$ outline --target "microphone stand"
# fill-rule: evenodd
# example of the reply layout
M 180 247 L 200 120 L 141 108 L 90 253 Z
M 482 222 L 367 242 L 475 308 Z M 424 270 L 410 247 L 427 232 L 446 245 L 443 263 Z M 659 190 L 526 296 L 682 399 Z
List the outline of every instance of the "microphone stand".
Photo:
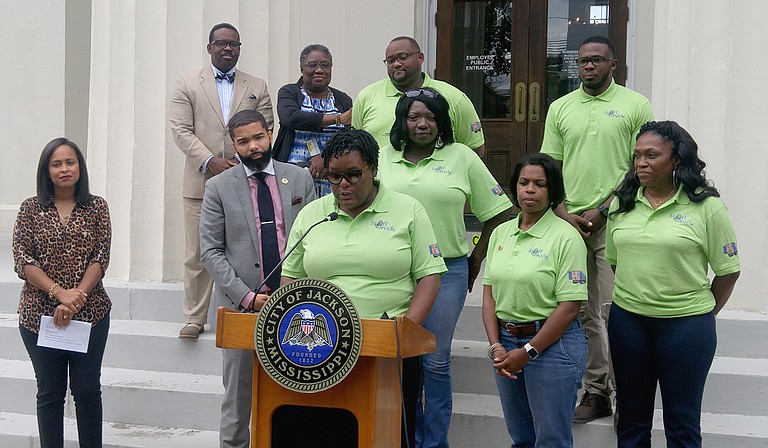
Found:
M 338 217 L 338 212 L 331 212 L 330 214 L 308 228 L 303 234 L 291 247 L 280 261 L 256 288 L 252 290 L 255 294 L 265 285 L 267 281 L 283 264 L 288 257 L 308 234 L 313 229 L 317 226 L 325 222 L 335 221 Z M 255 312 L 250 306 L 247 308 L 243 308 L 241 312 L 245 313 L 248 312 Z

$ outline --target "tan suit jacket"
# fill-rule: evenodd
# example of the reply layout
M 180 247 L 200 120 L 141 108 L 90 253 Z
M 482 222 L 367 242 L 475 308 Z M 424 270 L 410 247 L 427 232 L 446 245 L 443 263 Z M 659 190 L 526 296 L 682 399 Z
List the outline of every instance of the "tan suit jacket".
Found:
M 208 66 L 180 76 L 170 102 L 170 127 L 176 144 L 186 157 L 183 177 L 182 196 L 186 198 L 202 199 L 206 180 L 212 176 L 211 172 L 202 173 L 198 170 L 209 156 L 222 157 L 222 149 L 225 157 L 230 158 L 234 155 L 234 148 L 222 115 L 221 105 L 212 68 Z M 267 121 L 269 128 L 273 129 L 273 115 L 271 99 L 265 81 L 236 69 L 230 113 L 230 117 L 240 110 L 251 109 L 261 112 Z

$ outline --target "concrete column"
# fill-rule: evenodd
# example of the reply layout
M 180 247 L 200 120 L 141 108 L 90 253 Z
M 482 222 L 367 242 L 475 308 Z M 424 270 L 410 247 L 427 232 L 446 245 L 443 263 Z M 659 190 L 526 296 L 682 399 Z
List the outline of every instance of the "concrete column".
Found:
M 64 136 L 65 84 L 65 1 L 31 0 L 23 2 L 6 1 L 2 3 L 0 18 L 0 40 L 3 44 L 3 68 L 0 79 L 0 145 L 4 169 L 0 181 L 0 231 L 11 231 L 20 205 L 25 198 L 35 195 L 36 170 L 40 154 L 45 144 L 54 138 Z

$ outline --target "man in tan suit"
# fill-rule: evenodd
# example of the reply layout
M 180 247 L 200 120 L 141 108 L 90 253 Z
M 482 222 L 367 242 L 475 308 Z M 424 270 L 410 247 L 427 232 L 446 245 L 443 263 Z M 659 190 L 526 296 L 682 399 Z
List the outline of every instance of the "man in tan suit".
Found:
M 259 111 L 266 119 L 270 130 L 273 125 L 272 105 L 265 81 L 235 69 L 241 46 L 239 33 L 232 24 L 222 23 L 211 28 L 207 50 L 211 57 L 211 65 L 180 76 L 170 104 L 170 127 L 176 144 L 186 157 L 182 191 L 184 207 L 185 253 L 184 272 L 184 312 L 187 324 L 180 331 L 179 338 L 197 338 L 206 323 L 213 281 L 200 262 L 200 244 L 199 236 L 200 214 L 205 181 L 238 164 L 227 128 L 229 117 L 241 110 L 249 109 Z

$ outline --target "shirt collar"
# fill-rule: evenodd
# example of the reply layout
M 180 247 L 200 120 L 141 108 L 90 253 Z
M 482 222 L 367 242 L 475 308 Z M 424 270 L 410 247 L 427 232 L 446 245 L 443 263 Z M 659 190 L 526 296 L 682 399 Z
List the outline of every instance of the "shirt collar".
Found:
M 211 65 L 211 66 L 214 76 L 221 75 L 226 75 L 235 74 L 236 70 L 236 67 L 234 67 L 227 72 L 223 72 L 217 68 L 212 64 Z
M 579 88 L 580 95 L 580 99 L 582 103 L 588 102 L 594 100 L 599 100 L 605 102 L 609 102 L 613 99 L 616 94 L 618 90 L 618 86 L 612 78 L 609 87 L 605 91 L 598 95 L 594 96 L 589 94 L 585 92 L 582 83 Z
M 520 220 L 522 217 L 522 213 L 519 213 L 514 222 L 515 222 L 512 234 L 514 235 L 524 233 L 538 239 L 542 239 L 552 225 L 555 219 L 559 219 L 549 207 L 542 217 L 530 228 L 526 230 L 520 230 L 519 225 Z
M 441 150 L 445 148 L 442 148 L 437 148 L 433 151 L 431 155 L 427 156 L 424 160 L 445 161 L 445 153 Z M 416 165 L 409 161 L 404 158 L 404 150 L 394 150 L 396 154 L 392 159 L 392 163 L 405 163 L 413 165 Z
M 271 159 L 270 160 L 265 168 L 260 171 L 274 176 L 276 174 L 273 161 L 275 160 Z M 249 177 L 257 172 L 251 169 L 247 166 L 241 162 L 241 166 L 242 165 L 244 170 L 247 177 Z
M 369 206 L 358 215 L 359 216 L 369 211 L 377 213 L 385 213 L 390 211 L 390 196 L 388 191 L 381 182 L 381 181 L 375 178 L 374 184 L 378 189 L 377 195 Z M 332 202 L 333 206 L 333 210 L 325 210 L 329 213 L 334 210 L 342 216 L 350 217 L 349 215 L 340 209 L 335 198 Z
M 682 205 L 690 204 L 690 199 L 684 191 L 682 185 L 680 185 L 675 193 L 670 200 L 663 204 L 658 208 L 661 208 L 672 203 L 678 203 Z M 651 204 L 644 195 L 645 187 L 641 187 L 637 190 L 635 201 L 643 203 L 652 208 Z
M 398 97 L 403 95 L 403 92 L 400 91 L 388 77 L 385 90 L 385 95 L 388 97 Z M 422 87 L 430 87 L 432 80 L 426 72 L 422 72 Z

